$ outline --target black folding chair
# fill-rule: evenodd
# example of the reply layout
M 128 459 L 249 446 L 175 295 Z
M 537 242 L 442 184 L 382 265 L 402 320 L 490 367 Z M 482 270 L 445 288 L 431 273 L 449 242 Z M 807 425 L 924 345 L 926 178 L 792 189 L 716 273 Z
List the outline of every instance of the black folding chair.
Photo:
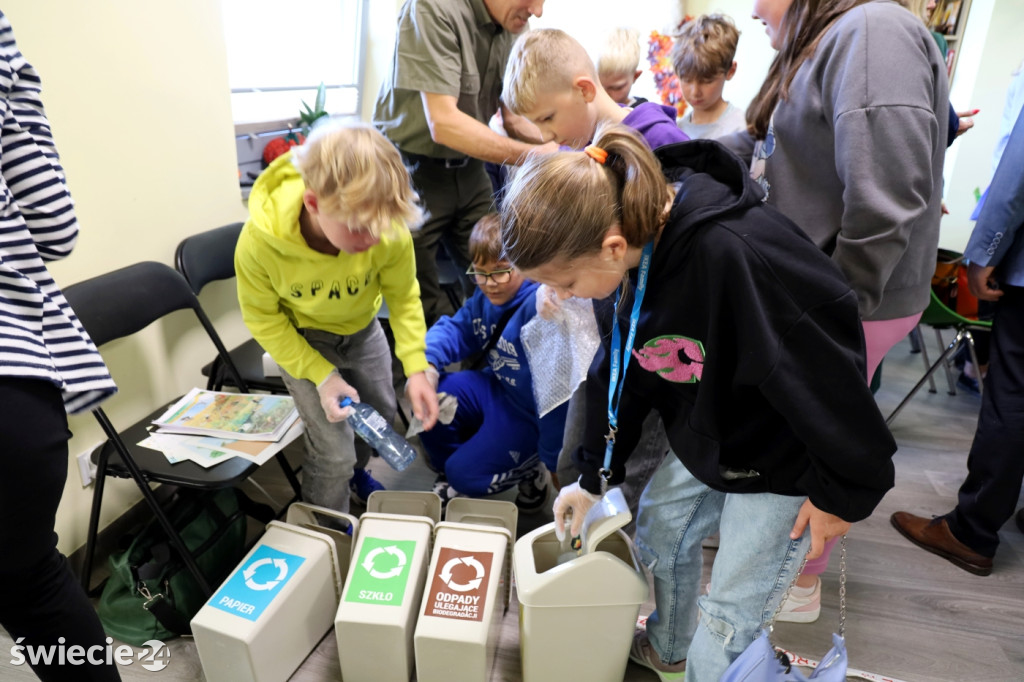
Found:
M 178 244 L 175 255 L 175 268 L 182 274 L 197 297 L 204 287 L 211 282 L 235 278 L 234 251 L 243 223 L 239 222 L 212 229 L 187 237 Z M 251 338 L 229 351 L 231 359 L 248 390 L 282 394 L 288 393 L 282 379 L 277 376 L 265 376 L 262 361 L 264 350 L 255 339 Z M 202 368 L 203 375 L 208 377 L 207 389 L 218 390 L 225 386 L 237 386 L 219 356 Z
M 196 297 L 211 282 L 235 278 L 234 261 L 234 252 L 243 223 L 236 222 L 187 237 L 178 244 L 175 255 L 175 267 L 188 283 Z M 227 352 L 241 382 L 241 386 L 219 354 L 202 368 L 203 375 L 208 377 L 207 389 L 220 390 L 226 386 L 233 386 L 244 392 L 263 392 L 287 395 L 288 391 L 280 376 L 265 376 L 263 366 L 264 350 L 255 339 L 251 338 Z M 285 476 L 295 493 L 291 501 L 297 501 L 300 496 L 300 484 L 297 478 L 297 470 L 292 468 L 282 453 L 277 458 Z
M 82 577 L 83 587 L 89 592 L 105 481 L 107 476 L 133 479 L 172 545 L 200 586 L 209 594 L 210 585 L 148 484 L 155 482 L 196 489 L 218 489 L 236 485 L 257 470 L 257 465 L 242 458 L 230 458 L 208 469 L 190 461 L 171 464 L 163 453 L 136 445 L 148 436 L 151 421 L 161 415 L 176 398 L 124 430 L 118 431 L 102 408 L 95 409 L 93 413 L 108 439 L 91 456 L 97 467 Z M 176 311 L 190 309 L 199 321 L 236 384 L 245 391 L 245 384 L 231 361 L 226 348 L 199 303 L 198 299 L 182 276 L 169 266 L 155 262 L 142 262 L 65 287 L 64 294 L 81 322 L 97 346 L 135 334 L 156 321 Z

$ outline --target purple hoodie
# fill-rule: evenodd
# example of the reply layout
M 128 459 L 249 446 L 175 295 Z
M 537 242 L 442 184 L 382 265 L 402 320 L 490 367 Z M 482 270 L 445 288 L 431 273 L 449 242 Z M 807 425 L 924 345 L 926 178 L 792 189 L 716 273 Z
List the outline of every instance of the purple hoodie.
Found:
M 628 126 L 642 135 L 652 150 L 675 143 L 690 141 L 689 137 L 677 127 L 675 116 L 676 111 L 674 107 L 648 102 L 644 102 L 637 106 L 622 120 L 622 124 Z M 580 151 L 572 147 L 562 145 L 559 151 Z
M 635 107 L 625 118 L 622 123 L 634 129 L 642 135 L 652 150 L 671 144 L 687 141 L 691 139 L 677 127 L 675 116 L 676 111 L 674 107 L 649 102 L 645 102 Z

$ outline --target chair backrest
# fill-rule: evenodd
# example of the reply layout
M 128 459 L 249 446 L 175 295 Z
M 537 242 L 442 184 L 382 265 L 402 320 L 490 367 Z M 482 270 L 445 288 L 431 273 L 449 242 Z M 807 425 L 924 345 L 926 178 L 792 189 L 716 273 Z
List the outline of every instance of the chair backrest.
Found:
M 234 262 L 234 250 L 244 223 L 239 222 L 212 229 L 187 237 L 179 243 L 175 255 L 175 268 L 182 274 L 194 293 L 198 294 L 208 284 L 213 281 L 228 279 L 235 277 Z
M 933 289 L 930 294 L 929 305 L 922 314 L 920 323 L 932 326 L 944 327 L 959 326 L 973 328 L 991 328 L 992 324 L 991 320 L 981 320 L 969 318 L 962 315 L 945 305 Z
M 199 320 L 234 378 L 240 390 L 245 393 L 245 386 L 223 343 L 200 305 L 197 297 L 182 275 L 163 263 L 146 261 L 106 273 L 64 288 L 64 295 L 84 327 L 97 346 L 132 335 L 168 314 L 178 310 L 191 309 Z

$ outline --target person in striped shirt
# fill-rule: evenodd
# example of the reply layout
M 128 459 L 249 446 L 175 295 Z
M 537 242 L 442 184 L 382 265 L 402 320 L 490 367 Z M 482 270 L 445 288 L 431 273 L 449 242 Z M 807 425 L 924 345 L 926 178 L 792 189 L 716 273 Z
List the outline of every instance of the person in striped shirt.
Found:
M 64 174 L 41 101 L 39 76 L 18 50 L 8 19 L 0 11 L 0 407 L 0 547 L 4 548 L 0 568 L 0 623 L 14 640 L 20 653 L 42 680 L 119 680 L 119 674 L 107 655 L 106 635 L 92 606 L 56 545 L 55 518 L 67 476 L 69 432 L 67 414 L 91 409 L 117 390 L 99 354 L 44 264 L 68 256 L 77 241 L 78 226 Z M 84 652 L 79 665 L 60 664 L 66 657 L 55 655 L 62 644 L 66 652 L 76 645 Z M 38 657 L 39 652 L 54 652 L 47 664 Z

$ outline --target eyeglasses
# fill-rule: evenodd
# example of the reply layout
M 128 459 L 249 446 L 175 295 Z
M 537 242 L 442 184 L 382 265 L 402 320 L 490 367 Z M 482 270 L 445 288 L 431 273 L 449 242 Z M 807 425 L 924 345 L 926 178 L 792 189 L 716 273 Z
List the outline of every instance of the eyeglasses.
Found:
M 467 269 L 466 274 L 473 277 L 478 285 L 483 286 L 489 280 L 498 285 L 504 284 L 510 281 L 513 268 L 502 269 L 490 272 L 483 272 L 475 270 L 472 265 Z

